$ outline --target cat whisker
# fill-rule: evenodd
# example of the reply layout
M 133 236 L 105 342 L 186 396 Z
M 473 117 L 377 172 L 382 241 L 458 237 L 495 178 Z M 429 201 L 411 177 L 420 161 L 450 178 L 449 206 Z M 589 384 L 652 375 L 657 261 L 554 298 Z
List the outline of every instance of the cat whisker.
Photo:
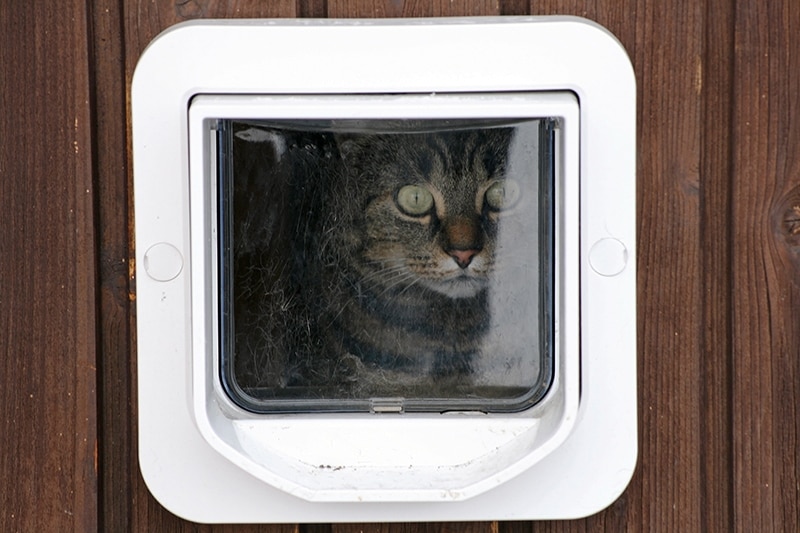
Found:
M 412 287 L 418 284 L 420 280 L 421 279 L 417 277 L 413 282 L 409 284 L 403 289 L 398 293 L 398 297 L 402 295 Z M 423 291 L 427 293 L 430 290 L 422 286 Z
M 362 277 L 361 280 L 367 282 L 371 282 L 377 279 L 380 280 L 391 281 L 392 277 L 397 274 L 404 274 L 414 275 L 409 273 L 406 266 L 402 264 L 396 264 L 393 266 L 385 268 L 380 268 Z M 381 263 L 373 262 L 372 264 L 376 264 L 382 267 Z
M 398 295 L 398 296 L 407 290 L 412 286 L 419 281 L 419 278 L 410 273 L 407 273 L 403 275 L 393 278 L 391 284 L 385 287 L 383 291 L 378 296 L 383 296 L 387 293 L 392 290 L 399 285 L 407 280 L 414 279 L 412 283 L 407 285 Z

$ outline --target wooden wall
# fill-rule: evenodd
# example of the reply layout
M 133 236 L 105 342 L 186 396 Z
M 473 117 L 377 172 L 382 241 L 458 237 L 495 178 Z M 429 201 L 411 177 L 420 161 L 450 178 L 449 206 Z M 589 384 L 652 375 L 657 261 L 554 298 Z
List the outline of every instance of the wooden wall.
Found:
M 201 531 L 343 533 L 367 532 L 690 531 L 797 531 L 800 493 L 800 3 L 795 0 L 389 0 L 370 2 L 363 0 L 75 0 L 0 1 L 0 531 Z M 581 14 L 612 29 L 630 53 L 639 81 L 639 143 L 638 178 L 640 455 L 637 473 L 625 494 L 606 511 L 582 521 L 542 523 L 410 524 L 259 526 L 198 526 L 173 517 L 151 498 L 140 477 L 136 460 L 135 281 L 132 275 L 132 226 L 128 99 L 131 74 L 142 49 L 159 31 L 178 21 L 201 17 L 369 17 L 546 14 Z

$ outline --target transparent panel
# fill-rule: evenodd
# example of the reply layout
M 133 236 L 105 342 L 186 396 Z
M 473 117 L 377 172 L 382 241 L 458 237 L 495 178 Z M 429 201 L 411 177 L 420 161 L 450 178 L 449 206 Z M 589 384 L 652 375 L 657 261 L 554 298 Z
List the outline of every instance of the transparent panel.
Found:
M 224 389 L 238 405 L 255 412 L 368 411 L 376 412 L 474 410 L 493 412 L 523 410 L 541 400 L 550 385 L 554 370 L 554 138 L 557 120 L 545 118 L 517 120 L 214 120 L 218 202 L 220 334 L 220 373 Z

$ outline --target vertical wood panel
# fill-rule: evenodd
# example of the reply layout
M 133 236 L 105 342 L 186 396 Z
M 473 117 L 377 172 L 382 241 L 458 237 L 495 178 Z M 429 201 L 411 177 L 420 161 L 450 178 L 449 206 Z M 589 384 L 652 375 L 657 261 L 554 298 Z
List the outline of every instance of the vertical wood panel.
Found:
M 800 213 L 800 21 L 800 4 L 790 0 L 767 2 L 737 0 L 736 49 L 733 209 L 733 344 L 735 371 L 733 385 L 734 399 L 734 457 L 736 530 L 741 531 L 795 531 L 798 527 L 800 423 L 798 404 L 800 391 L 800 247 L 798 242 Z
M 640 88 L 638 192 L 639 208 L 639 295 L 647 295 L 639 301 L 639 386 L 641 417 L 639 473 L 642 481 L 633 490 L 641 522 L 628 524 L 635 530 L 698 531 L 700 526 L 700 401 L 701 274 L 699 175 L 702 122 L 698 73 L 702 54 L 703 15 L 701 3 L 689 2 L 649 3 L 637 41 L 632 50 Z
M 98 366 L 101 379 L 98 398 L 101 406 L 99 459 L 100 463 L 100 523 L 102 531 L 125 531 L 126 527 L 136 528 L 136 517 L 131 516 L 132 498 L 139 482 L 138 463 L 133 444 L 136 434 L 132 430 L 135 378 L 135 359 L 131 355 L 135 349 L 134 326 L 132 317 L 135 289 L 132 285 L 133 227 L 131 199 L 128 194 L 132 187 L 128 161 L 127 106 L 124 60 L 123 25 L 120 0 L 90 0 L 92 33 L 91 59 L 94 75 L 94 157 L 96 173 L 95 186 L 98 196 L 98 290 L 99 328 L 98 345 L 101 355 Z
M 704 54 L 701 69 L 703 104 L 701 172 L 700 192 L 702 209 L 701 220 L 701 251 L 703 319 L 701 366 L 700 439 L 700 497 L 702 517 L 701 524 L 705 531 L 731 531 L 733 527 L 733 460 L 731 319 L 731 222 L 732 141 L 730 133 L 733 119 L 734 5 L 731 0 L 707 0 L 705 8 Z
M 95 531 L 97 526 L 95 362 L 94 223 L 91 158 L 89 69 L 86 12 L 82 0 L 60 2 L 0 3 L 0 135 L 0 365 L 0 434 L 2 438 L 0 465 L 0 522 L 4 531 Z

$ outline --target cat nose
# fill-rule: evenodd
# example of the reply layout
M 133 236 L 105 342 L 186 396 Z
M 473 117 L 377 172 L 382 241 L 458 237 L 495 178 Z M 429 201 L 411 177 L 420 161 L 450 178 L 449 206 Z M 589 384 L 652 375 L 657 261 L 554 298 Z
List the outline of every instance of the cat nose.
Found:
M 473 257 L 479 253 L 478 249 L 457 250 L 453 249 L 448 251 L 449 255 L 453 258 L 460 268 L 464 269 L 467 268 L 472 261 Z
M 469 266 L 475 255 L 479 253 L 482 247 L 480 241 L 479 229 L 478 224 L 474 217 L 460 216 L 456 216 L 449 219 L 444 222 L 444 251 L 453 258 L 460 268 L 465 269 Z

